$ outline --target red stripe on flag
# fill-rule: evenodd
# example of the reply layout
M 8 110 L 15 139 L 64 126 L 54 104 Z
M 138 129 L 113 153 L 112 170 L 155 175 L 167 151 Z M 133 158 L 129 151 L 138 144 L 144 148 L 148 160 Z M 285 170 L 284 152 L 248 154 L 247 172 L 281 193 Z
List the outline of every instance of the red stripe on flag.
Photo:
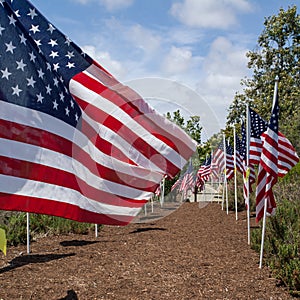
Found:
M 80 222 L 87 222 L 87 219 L 91 223 L 111 225 L 116 225 L 123 226 L 129 224 L 133 220 L 134 216 L 120 215 L 109 215 L 92 212 L 80 208 L 76 205 L 74 205 L 64 202 L 58 202 L 45 199 L 42 199 L 35 197 L 24 196 L 12 194 L 8 194 L 0 192 L 1 209 L 6 210 L 13 210 L 27 212 L 32 212 L 56 216 L 65 216 L 63 217 Z M 48 208 L 45 212 L 45 205 Z
M 73 80 L 79 82 L 81 85 L 107 99 L 121 109 L 149 132 L 161 140 L 167 145 L 174 149 L 184 157 L 184 159 L 188 159 L 192 153 L 191 149 L 186 142 L 186 136 L 182 134 L 179 136 L 168 131 L 162 126 L 160 126 L 152 120 L 153 117 L 157 118 L 158 117 L 151 108 L 145 109 L 145 104 L 143 103 L 144 112 L 139 108 L 139 104 L 142 103 L 142 98 L 133 90 L 125 86 L 118 84 L 110 88 L 106 87 L 100 82 L 82 72 L 73 77 Z M 120 91 L 115 87 L 121 87 Z M 181 132 L 176 128 L 178 134 Z M 87 106 L 84 104 L 83 108 Z

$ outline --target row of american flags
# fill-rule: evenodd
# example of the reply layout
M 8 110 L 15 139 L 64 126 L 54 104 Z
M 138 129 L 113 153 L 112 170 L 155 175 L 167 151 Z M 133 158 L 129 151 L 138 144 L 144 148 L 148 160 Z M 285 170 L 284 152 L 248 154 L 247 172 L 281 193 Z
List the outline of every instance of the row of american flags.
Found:
M 245 206 L 249 205 L 249 195 L 253 190 L 252 186 L 256 182 L 256 221 L 259 222 L 264 214 L 264 207 L 265 199 L 267 204 L 266 211 L 270 214 L 275 213 L 276 203 L 272 188 L 276 184 L 278 177 L 283 177 L 299 162 L 299 158 L 294 147 L 288 139 L 278 130 L 279 102 L 277 89 L 276 89 L 273 106 L 269 122 L 265 121 L 253 108 L 247 108 L 247 122 L 241 123 L 241 131 L 240 135 L 235 133 L 234 146 L 230 145 L 228 141 L 223 140 L 218 146 L 205 160 L 198 169 L 194 169 L 190 166 L 182 176 L 172 185 L 172 190 L 177 188 L 182 192 L 186 193 L 188 189 L 194 190 L 196 186 L 200 191 L 204 188 L 206 181 L 223 180 L 230 181 L 233 177 L 235 172 L 240 172 L 243 177 L 243 192 L 245 200 Z
M 263 199 L 268 198 L 268 212 L 272 212 L 276 205 L 272 190 L 278 176 L 284 176 L 299 160 L 294 148 L 284 135 L 278 131 L 278 97 L 269 123 L 265 121 L 253 110 L 249 108 L 249 117 L 251 129 L 249 155 L 246 147 L 247 135 L 246 125 L 242 125 L 241 137 L 237 136 L 234 148 L 224 140 L 206 160 L 197 172 L 193 172 L 191 159 L 197 145 L 185 132 L 152 109 L 135 91 L 122 84 L 97 62 L 89 56 L 50 22 L 28 0 L 0 0 L 0 59 L 0 209 L 48 214 L 85 222 L 115 225 L 124 225 L 130 222 L 158 189 L 163 178 L 174 178 L 187 165 L 186 172 L 177 180 L 172 189 L 178 188 L 184 192 L 195 186 L 201 189 L 209 178 L 223 176 L 228 181 L 233 178 L 235 170 L 240 171 L 250 184 L 243 187 L 245 196 L 249 195 L 252 183 L 257 181 L 257 219 L 261 219 Z M 258 165 L 258 174 L 256 175 L 254 165 Z M 236 166 L 232 157 L 236 156 Z

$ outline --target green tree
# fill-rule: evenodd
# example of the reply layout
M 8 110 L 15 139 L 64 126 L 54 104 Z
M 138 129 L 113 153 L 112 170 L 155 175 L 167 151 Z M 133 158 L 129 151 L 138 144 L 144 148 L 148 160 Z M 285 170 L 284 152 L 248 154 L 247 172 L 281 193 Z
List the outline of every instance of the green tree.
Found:
M 300 89 L 299 91 L 300 81 L 300 17 L 297 11 L 297 7 L 293 6 L 286 10 L 280 9 L 278 14 L 265 18 L 264 25 L 264 29 L 258 39 L 258 44 L 256 50 L 247 52 L 248 62 L 248 68 L 253 70 L 253 74 L 252 78 L 246 78 L 241 81 L 241 84 L 244 88 L 242 93 L 237 93 L 229 109 L 229 113 L 227 117 L 227 123 L 231 125 L 240 121 L 240 116 L 244 113 L 246 103 L 257 110 L 262 117 L 269 121 L 271 111 L 275 76 L 279 77 L 280 124 L 280 129 L 291 141 L 300 150 L 299 137 Z
M 179 126 L 193 139 L 197 142 L 199 146 L 197 148 L 197 154 L 192 157 L 193 166 L 196 168 L 199 166 L 201 157 L 205 157 L 205 153 L 207 152 L 207 146 L 203 147 L 200 146 L 201 140 L 201 134 L 202 128 L 200 122 L 200 117 L 198 116 L 192 116 L 185 122 L 184 118 L 181 114 L 180 110 L 177 110 L 172 113 L 168 112 L 166 113 L 166 117 L 171 121 Z M 179 173 L 175 178 L 170 180 L 166 180 L 165 187 L 165 191 L 166 195 L 170 190 L 173 183 L 178 179 Z
M 173 112 L 173 115 L 169 112 L 166 113 L 166 117 L 171 121 L 179 126 L 193 139 L 200 145 L 201 141 L 201 134 L 202 128 L 200 122 L 200 117 L 198 116 L 191 116 L 185 123 L 185 118 L 181 115 L 180 110 L 178 110 Z M 198 147 L 198 154 L 200 155 L 201 152 L 199 152 L 201 148 L 202 147 Z
M 170 112 L 167 112 L 166 117 L 171 121 L 183 129 L 185 129 L 185 122 L 184 118 L 181 114 L 179 108 L 178 110 L 173 112 L 173 117 Z
M 201 143 L 201 134 L 202 128 L 200 124 L 200 117 L 198 116 L 191 116 L 189 120 L 187 122 L 185 130 L 191 137 L 193 139 L 199 144 Z

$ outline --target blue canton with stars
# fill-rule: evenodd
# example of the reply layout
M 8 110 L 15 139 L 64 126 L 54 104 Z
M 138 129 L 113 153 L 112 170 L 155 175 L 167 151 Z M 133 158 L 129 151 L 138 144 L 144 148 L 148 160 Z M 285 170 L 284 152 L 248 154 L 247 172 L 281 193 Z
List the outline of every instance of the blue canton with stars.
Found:
M 26 0 L 11 1 L 7 0 L 6 2 L 11 2 L 11 6 L 20 21 L 26 30 L 35 42 L 38 47 L 45 57 L 48 62 L 53 66 L 53 70 L 58 72 L 62 77 L 66 84 L 68 84 L 71 78 L 78 73 L 84 70 L 92 63 L 92 59 L 86 54 L 74 43 L 53 25 L 33 6 Z
M 275 100 L 274 102 L 274 106 L 272 110 L 272 114 L 268 125 L 270 129 L 274 131 L 276 133 L 278 133 L 278 123 L 279 111 L 278 96 L 278 92 L 276 92 Z
M 240 156 L 244 157 L 245 150 L 243 149 L 244 147 L 242 140 L 239 137 L 237 133 L 236 136 L 236 150 L 240 155 Z
M 250 108 L 249 107 L 250 117 L 250 133 L 251 137 L 258 138 L 260 138 L 261 134 L 267 130 L 268 126 L 267 122 L 263 119 L 260 116 L 260 115 Z
M 36 11 L 27 1 L 8 1 L 0 0 L 0 37 L 1 41 L 0 46 L 0 94 L 1 100 L 26 107 L 46 113 L 60 119 L 73 126 L 77 126 L 81 116 L 81 109 L 73 98 L 67 87 L 69 81 L 76 73 L 80 72 L 89 65 L 88 60 L 83 59 L 77 63 L 81 68 L 76 67 L 76 60 L 71 60 L 75 51 L 76 46 L 72 46 L 66 38 L 62 40 L 63 35 L 59 33 L 51 38 L 48 37 L 57 30 L 51 25 L 41 16 Z M 64 59 L 60 56 L 64 48 L 66 52 Z M 65 48 L 59 47 L 59 43 L 65 43 Z M 29 24 L 28 20 L 32 20 L 32 25 Z M 27 16 L 21 20 L 21 15 Z M 48 33 L 43 35 L 46 30 Z M 77 56 L 81 57 L 76 51 Z
M 245 124 L 243 121 L 241 128 L 241 134 L 242 138 L 240 142 L 241 144 L 240 153 L 242 157 L 246 162 L 247 158 L 247 140 Z
M 211 165 L 211 155 L 209 155 L 209 156 L 205 161 L 204 165 L 207 166 Z
M 232 147 L 226 142 L 225 141 L 226 153 L 226 154 L 233 155 L 234 153 L 234 151 Z M 224 153 L 224 143 L 223 141 L 219 143 L 218 148 L 219 149 L 223 151 Z

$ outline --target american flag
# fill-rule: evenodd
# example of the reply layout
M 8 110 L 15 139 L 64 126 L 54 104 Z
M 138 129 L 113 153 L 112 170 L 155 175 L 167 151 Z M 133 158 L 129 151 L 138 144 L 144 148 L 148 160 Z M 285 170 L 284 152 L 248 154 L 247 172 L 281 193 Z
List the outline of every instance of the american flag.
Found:
M 268 125 L 266 121 L 262 118 L 261 118 L 259 114 L 254 111 L 253 109 L 249 108 L 250 122 L 250 135 L 249 156 L 249 163 L 258 165 L 260 161 L 260 157 L 262 149 L 262 141 L 261 137 L 262 133 L 266 131 L 268 127 Z
M 272 110 L 272 114 L 268 126 L 267 131 L 262 134 L 262 150 L 258 173 L 256 193 L 256 218 L 257 222 L 263 217 L 264 199 L 266 198 L 268 203 L 267 212 L 272 213 L 276 207 L 276 203 L 273 195 L 272 188 L 277 181 L 277 177 L 284 177 L 288 172 L 293 167 L 299 162 L 299 158 L 294 148 L 290 142 L 278 129 L 278 118 L 279 110 L 277 86 L 279 82 L 276 82 L 274 94 L 274 102 Z
M 223 142 L 223 141 L 219 143 L 217 149 L 213 152 L 212 165 L 212 172 L 215 174 L 213 175 L 218 175 L 224 172 L 225 164 L 224 144 Z
M 247 150 L 246 139 L 247 141 L 245 124 L 243 123 L 242 122 L 241 131 L 241 137 L 242 135 L 241 144 L 241 152 L 240 152 L 243 159 L 244 169 L 243 173 L 244 183 L 244 195 L 245 199 L 247 199 L 249 194 L 252 192 L 252 184 L 255 183 L 256 179 L 255 169 L 253 164 L 251 162 L 247 167 Z M 248 180 L 249 182 L 249 193 L 248 190 Z
M 236 163 L 236 167 L 238 171 L 242 174 L 243 174 L 244 170 L 244 166 L 243 157 L 244 149 L 245 145 L 243 145 L 242 141 L 236 132 L 235 137 L 235 142 Z
M 171 188 L 171 191 L 173 191 L 181 186 L 182 178 L 182 176 L 180 176 L 174 183 Z
M 0 106 L 1 139 L 0 156 L 0 209 L 31 212 L 54 215 L 79 221 L 102 224 L 123 225 L 128 224 L 139 212 L 141 208 L 151 197 L 165 174 L 172 178 L 181 170 L 196 149 L 196 144 L 178 127 L 157 113 L 134 91 L 120 83 L 52 24 L 34 7 L 27 0 L 9 1 L 0 0 L 0 9 L 1 62 L 0 69 Z
M 249 160 L 250 164 L 259 164 L 260 160 L 260 156 L 262 151 L 263 146 L 262 135 L 268 128 L 268 123 L 256 112 L 249 107 L 250 114 L 251 134 L 250 139 Z M 300 160 L 293 146 L 289 140 L 279 131 L 278 134 L 278 176 L 281 177 L 285 176 L 290 169 Z
M 206 159 L 205 161 L 200 167 L 197 173 L 199 177 L 204 178 L 202 179 L 206 181 L 208 180 L 211 173 L 211 155 L 209 155 Z
M 278 118 L 279 112 L 278 97 L 278 93 L 277 89 L 278 81 L 276 81 L 275 90 L 274 92 L 275 94 L 271 117 L 268 126 L 267 130 L 262 135 L 262 149 L 258 172 L 258 178 L 256 190 L 256 221 L 258 222 L 264 216 L 264 211 L 265 199 L 268 207 L 266 208 L 268 213 L 273 213 L 276 207 L 276 203 L 272 189 L 272 187 L 276 184 L 278 176 Z
M 233 179 L 232 178 L 234 174 L 234 165 L 233 152 L 233 148 L 229 145 L 230 144 L 225 142 L 225 152 L 224 149 L 224 143 L 223 141 L 219 143 L 218 148 L 214 151 L 212 163 L 213 165 L 217 166 L 217 173 L 220 174 L 224 172 L 225 172 L 225 161 L 226 163 L 226 176 L 227 180 Z M 216 171 L 211 171 L 214 172 Z
M 188 164 L 188 167 L 186 171 L 183 176 L 180 187 L 180 191 L 182 191 L 185 195 L 189 189 L 193 189 L 195 184 L 195 181 L 193 169 L 192 161 L 191 158 Z
M 209 178 L 211 174 L 211 155 L 209 155 L 206 159 L 205 161 L 200 167 L 197 172 L 196 186 L 202 190 L 206 181 L 208 181 Z
M 229 140 L 227 144 L 226 142 L 226 172 L 227 180 L 231 180 L 233 178 L 234 174 L 234 151 L 233 147 L 229 144 Z

